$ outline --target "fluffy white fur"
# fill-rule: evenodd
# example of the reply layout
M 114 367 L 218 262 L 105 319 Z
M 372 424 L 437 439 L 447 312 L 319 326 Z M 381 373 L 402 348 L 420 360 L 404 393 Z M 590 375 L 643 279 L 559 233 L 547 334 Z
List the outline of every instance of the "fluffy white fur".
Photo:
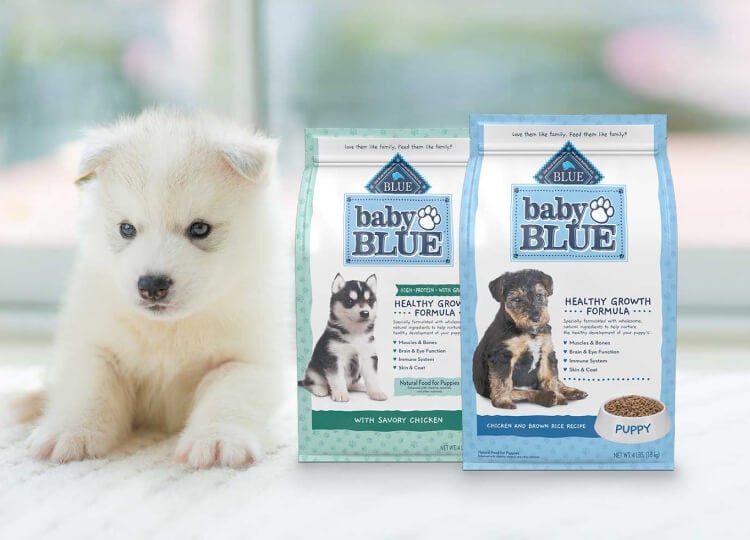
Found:
M 50 366 L 43 416 L 28 442 L 35 457 L 60 462 L 103 456 L 124 439 L 133 427 L 145 426 L 181 433 L 174 458 L 196 468 L 245 465 L 259 460 L 270 441 L 269 419 L 278 402 L 280 309 L 274 197 L 268 186 L 274 174 L 275 143 L 256 133 L 206 117 L 185 116 L 169 109 L 157 109 L 91 133 L 82 163 L 82 215 L 79 253 L 61 316 L 56 355 Z M 165 310 L 152 313 L 138 292 L 138 277 L 151 273 L 168 274 L 173 280 Z M 185 232 L 195 219 L 210 223 L 213 232 L 204 240 L 192 241 Z M 127 220 L 139 231 L 131 241 L 121 238 L 118 225 Z

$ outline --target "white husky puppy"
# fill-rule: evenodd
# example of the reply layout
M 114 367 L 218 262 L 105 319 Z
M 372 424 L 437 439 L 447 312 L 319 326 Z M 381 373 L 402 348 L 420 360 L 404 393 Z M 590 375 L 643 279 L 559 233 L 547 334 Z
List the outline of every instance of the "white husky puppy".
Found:
M 35 457 L 60 462 L 104 456 L 135 427 L 144 426 L 181 433 L 174 458 L 193 467 L 242 466 L 258 460 L 269 441 L 269 418 L 278 400 L 278 331 L 280 325 L 277 250 L 279 239 L 273 226 L 274 199 L 266 188 L 273 175 L 276 143 L 243 128 L 204 117 L 189 117 L 168 109 L 157 109 L 91 133 L 82 163 L 82 227 L 79 253 L 61 317 L 56 354 L 50 367 L 41 420 L 28 441 Z

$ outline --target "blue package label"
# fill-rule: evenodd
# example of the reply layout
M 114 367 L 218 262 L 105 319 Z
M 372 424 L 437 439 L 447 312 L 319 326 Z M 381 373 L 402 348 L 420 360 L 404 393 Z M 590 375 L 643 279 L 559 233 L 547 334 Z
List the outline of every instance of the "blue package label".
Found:
M 511 255 L 513 260 L 530 260 L 627 261 L 626 188 L 620 185 L 575 186 L 513 185 L 511 201 L 512 231 Z
M 586 437 L 593 438 L 598 437 L 594 429 L 596 417 L 591 415 L 579 416 L 562 415 L 556 416 L 541 415 L 519 416 L 487 415 L 477 415 L 477 436 L 505 436 L 509 435 L 521 437 Z
M 345 265 L 365 265 L 388 266 L 408 265 L 419 266 L 453 266 L 452 211 L 451 195 L 437 195 L 403 196 L 367 194 L 345 194 L 344 234 L 345 232 L 343 256 Z

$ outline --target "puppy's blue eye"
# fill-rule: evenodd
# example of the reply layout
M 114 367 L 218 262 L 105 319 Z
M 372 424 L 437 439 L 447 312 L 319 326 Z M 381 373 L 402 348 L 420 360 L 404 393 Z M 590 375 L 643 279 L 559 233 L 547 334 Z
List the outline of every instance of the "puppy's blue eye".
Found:
M 191 224 L 188 230 L 188 234 L 193 238 L 202 239 L 206 237 L 210 234 L 211 230 L 211 226 L 205 222 L 197 221 Z
M 136 227 L 131 224 L 126 222 L 122 222 L 119 226 L 119 230 L 122 237 L 126 239 L 131 239 L 135 237 L 137 233 Z

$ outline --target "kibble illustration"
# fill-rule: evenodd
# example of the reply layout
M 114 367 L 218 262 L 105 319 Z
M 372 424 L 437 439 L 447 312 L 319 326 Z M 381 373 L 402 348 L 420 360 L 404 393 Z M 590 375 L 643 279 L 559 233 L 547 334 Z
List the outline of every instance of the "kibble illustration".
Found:
M 608 412 L 617 416 L 630 417 L 637 417 L 650 416 L 663 410 L 663 406 L 660 402 L 643 396 L 633 395 L 630 395 L 611 400 L 605 404 L 604 409 Z

